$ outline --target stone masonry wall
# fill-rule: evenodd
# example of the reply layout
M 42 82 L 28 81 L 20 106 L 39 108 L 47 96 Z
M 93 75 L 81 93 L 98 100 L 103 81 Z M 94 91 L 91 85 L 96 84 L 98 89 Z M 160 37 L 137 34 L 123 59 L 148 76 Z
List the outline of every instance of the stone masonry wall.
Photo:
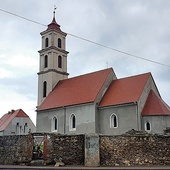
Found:
M 29 163 L 32 159 L 32 147 L 31 143 L 29 139 L 29 136 L 1 136 L 0 139 L 0 164 L 9 165 L 24 163 Z
M 91 166 L 135 166 L 166 165 L 170 165 L 170 136 L 164 136 L 144 134 L 143 135 L 131 134 L 132 135 L 127 134 L 119 136 L 115 136 L 99 135 L 99 140 L 92 140 L 96 135 L 94 134 L 86 136 L 87 135 L 66 135 L 48 134 L 44 134 L 44 148 L 43 157 L 44 161 L 48 166 L 48 163 L 63 162 L 66 166 L 71 165 L 83 165 L 88 166 L 91 160 L 96 161 Z M 32 160 L 32 154 L 33 144 L 31 140 L 31 136 L 27 135 L 22 136 L 6 136 L 0 137 L 0 164 L 12 165 L 15 164 L 29 164 Z M 99 149 L 94 150 L 93 146 L 99 146 Z M 100 160 L 95 158 L 99 153 Z
M 138 136 L 100 136 L 100 165 L 105 166 L 135 166 L 133 165 L 139 166 L 160 165 L 170 165 L 170 136 L 153 136 L 140 135 Z
M 66 165 L 84 165 L 84 135 L 58 135 L 52 134 L 48 137 L 46 138 L 48 139 L 47 146 L 47 160 L 55 161 L 59 161 L 62 160 L 62 162 Z

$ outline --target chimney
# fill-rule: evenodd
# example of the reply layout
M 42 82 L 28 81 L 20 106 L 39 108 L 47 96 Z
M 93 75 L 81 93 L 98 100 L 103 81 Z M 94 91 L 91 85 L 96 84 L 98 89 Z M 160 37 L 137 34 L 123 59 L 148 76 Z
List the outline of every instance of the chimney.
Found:
M 14 113 L 16 111 L 13 109 L 12 108 L 11 113 Z

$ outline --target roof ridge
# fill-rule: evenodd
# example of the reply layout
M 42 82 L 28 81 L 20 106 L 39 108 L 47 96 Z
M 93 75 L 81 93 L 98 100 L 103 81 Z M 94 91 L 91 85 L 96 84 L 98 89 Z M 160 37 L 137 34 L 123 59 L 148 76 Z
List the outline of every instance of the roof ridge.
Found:
M 130 76 L 117 79 L 118 80 L 126 79 L 130 78 L 137 77 L 145 75 L 149 74 L 147 75 L 151 75 L 151 72 L 145 72 L 147 73 L 138 74 Z
M 63 81 L 67 80 L 70 79 L 68 80 L 72 79 L 85 76 L 88 75 L 100 72 L 105 71 L 110 69 L 113 70 L 111 66 L 110 68 L 100 70 L 87 73 L 80 75 L 78 75 L 73 77 L 67 78 L 69 79 L 60 80 Z
M 107 79 L 109 76 L 112 70 L 113 74 L 114 72 L 113 68 L 107 70 L 110 70 L 107 76 L 107 77 L 103 83 L 100 89 L 96 95 L 95 99 L 95 101 L 100 92 L 103 87 L 103 86 L 107 80 Z M 112 80 L 109 85 L 105 92 L 105 94 L 108 89 L 113 80 Z M 102 99 L 101 97 L 101 99 L 100 102 Z M 103 94 L 103 96 L 104 96 L 104 95 Z
M 1 119 L 0 130 L 1 131 L 5 129 L 16 116 L 17 118 L 18 113 L 19 115 L 21 111 L 22 114 L 23 112 L 25 116 L 29 117 L 22 109 L 18 109 L 16 110 L 12 110 L 12 112 L 7 113 L 3 115 Z M 19 116 L 20 118 L 20 115 Z

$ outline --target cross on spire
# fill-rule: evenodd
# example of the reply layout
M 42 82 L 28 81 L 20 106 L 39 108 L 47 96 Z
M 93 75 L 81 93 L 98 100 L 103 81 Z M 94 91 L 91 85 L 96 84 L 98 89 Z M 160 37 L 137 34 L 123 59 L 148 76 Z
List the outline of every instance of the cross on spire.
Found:
M 48 26 L 47 30 L 52 29 L 56 29 L 60 31 L 62 31 L 60 29 L 60 25 L 58 24 L 57 23 L 55 19 L 55 11 L 57 8 L 54 4 L 53 16 L 53 20 L 52 21 Z
M 55 19 L 55 11 L 57 8 L 54 4 L 54 6 L 53 16 Z

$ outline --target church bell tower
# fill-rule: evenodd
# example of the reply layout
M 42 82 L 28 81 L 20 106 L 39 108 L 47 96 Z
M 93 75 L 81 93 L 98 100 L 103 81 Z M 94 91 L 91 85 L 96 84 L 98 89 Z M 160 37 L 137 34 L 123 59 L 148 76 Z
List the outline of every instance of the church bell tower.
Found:
M 38 81 L 38 106 L 41 104 L 46 97 L 53 89 L 60 80 L 66 79 L 68 78 L 67 67 L 67 56 L 68 52 L 66 50 L 66 38 L 67 34 L 61 31 L 60 26 L 56 21 L 55 16 L 55 11 L 54 9 L 53 15 L 53 19 L 51 23 L 48 26 L 46 30 L 40 33 L 42 37 L 42 48 L 39 52 L 40 55 L 39 64 Z

